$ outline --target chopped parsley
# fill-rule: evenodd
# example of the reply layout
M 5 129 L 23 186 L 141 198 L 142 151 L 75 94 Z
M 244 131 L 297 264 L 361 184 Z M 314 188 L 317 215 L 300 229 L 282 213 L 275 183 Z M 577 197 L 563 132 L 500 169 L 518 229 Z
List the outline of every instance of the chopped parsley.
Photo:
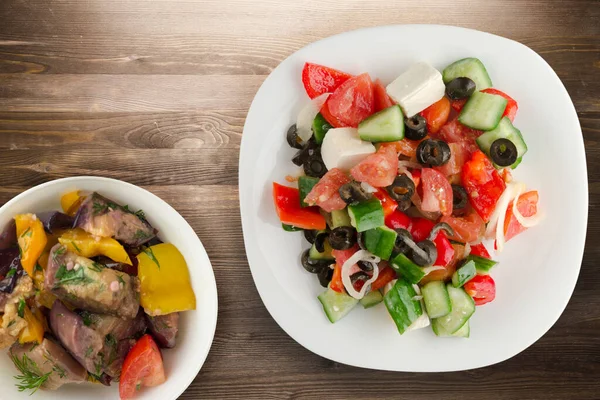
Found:
M 144 249 L 143 253 L 147 255 L 157 266 L 160 270 L 160 264 L 158 260 L 156 258 L 151 248 L 152 247 L 148 247 Z

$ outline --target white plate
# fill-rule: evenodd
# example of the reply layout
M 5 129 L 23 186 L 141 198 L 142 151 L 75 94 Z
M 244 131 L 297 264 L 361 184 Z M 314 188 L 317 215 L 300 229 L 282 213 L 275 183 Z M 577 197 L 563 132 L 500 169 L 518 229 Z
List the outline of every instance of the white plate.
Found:
M 537 340 L 555 323 L 567 304 L 578 278 L 585 238 L 588 203 L 586 162 L 581 131 L 574 107 L 562 83 L 548 64 L 528 47 L 508 39 L 477 31 L 447 26 L 407 25 L 371 28 L 344 33 L 309 45 L 287 58 L 267 78 L 254 98 L 244 127 L 239 167 L 240 201 L 245 245 L 253 277 L 263 302 L 277 323 L 296 341 L 314 353 L 338 362 L 368 368 L 402 371 L 453 371 L 480 367 L 500 362 L 519 353 Z M 471 321 L 471 339 L 437 339 L 428 328 L 400 336 L 383 305 L 369 310 L 358 307 L 336 325 L 328 322 L 316 297 L 322 290 L 315 276 L 304 272 L 298 257 L 307 244 L 299 233 L 287 233 L 282 230 L 273 206 L 271 182 L 286 183 L 284 179 L 287 173 L 298 174 L 298 169 L 290 161 L 294 153 L 285 140 L 285 133 L 308 98 L 301 83 L 301 70 L 306 61 L 315 62 L 355 74 L 366 72 L 387 84 L 417 60 L 427 61 L 440 70 L 455 60 L 471 55 L 483 61 L 496 87 L 518 100 L 519 109 L 515 124 L 523 133 L 530 150 L 515 173 L 516 178 L 539 191 L 541 208 L 547 217 L 543 223 L 509 242 L 504 252 L 496 258 L 501 262 L 493 274 L 497 287 L 496 301 L 478 309 Z
M 211 264 L 202 244 L 194 231 L 181 215 L 162 199 L 144 189 L 122 181 L 98 177 L 74 177 L 51 181 L 28 190 L 12 199 L 0 208 L 0 227 L 4 226 L 15 214 L 53 210 L 60 210 L 60 196 L 68 191 L 77 190 L 95 191 L 122 204 L 128 204 L 133 210 L 142 209 L 153 226 L 159 230 L 159 236 L 163 241 L 172 243 L 178 248 L 185 258 L 189 268 L 191 279 L 197 302 L 197 310 L 181 313 L 178 340 L 175 348 L 162 351 L 167 379 L 165 383 L 153 388 L 144 388 L 135 399 L 144 400 L 156 399 L 165 400 L 176 400 L 196 377 L 206 358 L 212 343 L 217 321 L 217 289 Z M 18 373 L 4 350 L 0 356 L 0 398 L 13 400 L 26 399 L 53 400 L 95 400 L 118 399 L 118 383 L 108 387 L 89 383 L 66 385 L 55 391 L 38 391 L 31 397 L 26 393 L 18 393 L 13 376 Z

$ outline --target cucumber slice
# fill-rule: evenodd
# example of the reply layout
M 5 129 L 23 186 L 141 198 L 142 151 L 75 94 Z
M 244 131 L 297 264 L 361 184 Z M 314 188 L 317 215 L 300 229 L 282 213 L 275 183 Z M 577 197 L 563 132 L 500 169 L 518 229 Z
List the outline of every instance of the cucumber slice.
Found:
M 373 229 L 368 230 L 363 233 L 363 241 L 367 250 L 384 260 L 388 260 L 392 253 L 396 239 L 398 233 L 384 225 Z
M 315 244 L 313 244 L 309 251 L 309 256 L 311 259 L 320 260 L 334 260 L 334 256 L 332 254 L 332 249 L 328 241 L 329 240 L 325 240 L 324 245 L 324 250 L 323 252 L 319 252 L 316 248 Z
M 371 200 L 357 204 L 348 206 L 348 212 L 352 226 L 356 228 L 358 232 L 363 232 L 384 225 L 384 212 L 380 201 L 376 198 L 372 198 Z
M 366 309 L 370 308 L 382 302 L 383 300 L 383 296 L 379 290 L 375 290 L 377 291 L 372 291 L 368 293 L 359 301 L 362 306 Z
M 317 297 L 322 304 L 324 312 L 331 323 L 335 323 L 336 322 L 345 316 L 358 304 L 358 300 L 344 293 L 339 293 L 329 288 Z
M 321 113 L 318 113 L 313 122 L 312 128 L 315 140 L 317 144 L 321 145 L 326 134 L 332 127 L 322 115 Z
M 446 84 L 456 78 L 461 77 L 467 77 L 474 81 L 476 85 L 476 90 L 479 91 L 492 87 L 492 82 L 483 63 L 478 58 L 464 58 L 451 64 L 444 69 L 442 74 L 444 83 Z
M 298 188 L 299 188 L 301 207 L 308 207 L 308 205 L 303 201 L 315 185 L 319 182 L 319 178 L 312 177 L 306 176 L 300 176 L 298 180 Z
M 393 105 L 367 118 L 361 122 L 358 127 L 358 131 L 359 137 L 363 140 L 373 142 L 388 142 L 402 140 L 404 137 L 404 117 L 401 109 L 399 105 Z
M 459 122 L 474 129 L 488 131 L 497 127 L 501 119 L 507 104 L 507 100 L 503 96 L 480 92 L 475 92 L 469 99 L 463 108 L 458 118 Z
M 465 324 L 475 311 L 475 305 L 473 299 L 461 288 L 456 288 L 449 284 L 448 283 L 447 288 L 452 307 L 451 312 L 445 316 L 438 318 L 432 320 L 432 328 L 435 334 L 439 336 L 449 336 L 457 332 Z
M 333 210 L 331 213 L 332 224 L 332 228 L 335 228 L 343 226 L 351 226 L 350 217 L 349 217 L 347 209 L 343 209 L 341 210 Z
M 478 256 L 474 255 L 470 255 L 466 257 L 466 260 L 474 262 L 477 274 L 484 275 L 488 275 L 493 267 L 499 263 L 493 260 Z
M 453 334 L 449 335 L 444 334 L 438 335 L 436 336 L 443 337 L 454 337 L 469 338 L 470 334 L 470 320 L 466 320 L 468 321 L 457 331 Z
M 426 311 L 430 318 L 437 318 L 442 317 L 450 313 L 452 309 L 452 307 L 446 284 L 442 281 L 431 281 L 421 288 Z
M 452 278 L 452 283 L 454 287 L 461 287 L 470 280 L 476 275 L 476 269 L 475 262 L 471 260 L 467 260 L 464 264 L 453 273 Z
M 403 334 L 423 313 L 420 301 L 413 299 L 417 294 L 411 283 L 399 278 L 392 288 L 384 295 L 384 302 L 389 313 L 395 323 L 400 334 Z
M 401 277 L 411 283 L 415 284 L 419 282 L 425 275 L 422 269 L 412 261 L 404 254 L 399 254 L 391 261 L 390 265 Z
M 490 156 L 490 149 L 493 142 L 498 139 L 503 138 L 510 140 L 515 146 L 517 150 L 518 159 L 510 167 L 514 169 L 518 166 L 528 149 L 521 133 L 517 128 L 515 128 L 508 117 L 503 117 L 496 128 L 486 132 L 477 138 L 476 141 L 479 147 L 486 155 Z M 497 169 L 503 168 L 494 164 Z

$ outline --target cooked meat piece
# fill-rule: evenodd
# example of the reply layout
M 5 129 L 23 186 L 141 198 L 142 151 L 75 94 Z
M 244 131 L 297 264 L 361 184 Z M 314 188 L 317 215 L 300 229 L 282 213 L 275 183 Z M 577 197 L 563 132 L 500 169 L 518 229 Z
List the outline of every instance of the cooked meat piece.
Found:
M 152 317 L 146 314 L 146 318 L 148 323 L 148 327 L 153 337 L 159 346 L 165 348 L 171 348 L 175 347 L 176 341 L 176 337 L 178 333 L 179 313 L 175 312 L 170 314 Z
M 139 253 L 132 253 L 128 247 L 126 250 L 130 258 L 132 265 L 127 264 L 115 261 L 105 256 L 99 256 L 94 259 L 99 263 L 109 268 L 126 273 L 130 275 L 137 276 L 138 274 L 138 262 L 136 256 Z
M 137 315 L 139 307 L 139 282 L 138 278 L 106 267 L 87 258 L 78 256 L 74 253 L 68 251 L 64 246 L 57 244 L 51 249 L 45 277 L 45 284 L 47 288 L 51 288 L 58 298 L 75 306 L 92 312 L 115 315 L 125 318 L 133 318 Z
M 16 343 L 9 349 L 9 354 L 13 361 L 16 359 L 19 364 L 26 367 L 30 371 L 40 376 L 49 374 L 47 379 L 41 386 L 42 389 L 51 390 L 55 390 L 65 384 L 72 383 L 80 383 L 86 381 L 87 373 L 85 369 L 59 344 L 48 338 L 45 338 L 39 346 L 32 343 L 21 345 Z
M 102 196 L 95 192 L 91 195 L 87 197 L 81 205 L 76 216 L 75 225 L 81 228 L 91 234 L 103 237 L 112 237 L 132 247 L 138 246 L 149 241 L 156 236 L 157 231 L 144 219 L 126 209 L 113 201 Z
M 6 348 L 12 345 L 17 339 L 21 331 L 27 326 L 27 322 L 18 315 L 18 304 L 21 299 L 26 299 L 30 297 L 34 294 L 34 287 L 31 278 L 25 274 L 19 278 L 12 293 L 6 293 L 0 292 L 0 313 L 3 312 L 0 327 L 0 349 Z

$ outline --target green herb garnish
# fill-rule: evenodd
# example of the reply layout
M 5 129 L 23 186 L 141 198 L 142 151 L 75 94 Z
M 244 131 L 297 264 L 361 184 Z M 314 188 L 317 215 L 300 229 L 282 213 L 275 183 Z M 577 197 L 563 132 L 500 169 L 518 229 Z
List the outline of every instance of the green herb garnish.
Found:
M 89 346 L 86 351 L 85 356 L 87 358 L 91 357 L 89 356 L 93 353 L 93 349 L 94 350 L 92 346 Z
M 22 360 L 15 355 L 10 354 L 10 357 L 16 368 L 20 371 L 22 375 L 13 376 L 18 382 L 16 385 L 20 393 L 27 390 L 32 390 L 31 394 L 35 393 L 48 379 L 52 372 L 52 371 L 45 374 L 41 374 L 36 363 L 27 356 L 27 354 L 23 354 Z
M 78 253 L 81 253 L 81 249 L 79 248 L 75 242 L 76 241 L 71 240 L 71 243 L 72 245 Z
M 31 237 L 33 232 L 32 231 L 30 227 L 26 227 L 28 228 L 20 235 L 21 238 L 26 237 Z
M 43 269 L 39 263 L 40 262 L 36 262 L 34 269 L 34 271 L 44 272 L 43 271 Z
M 93 262 L 92 264 L 88 266 L 88 268 L 96 272 L 102 272 L 102 271 L 104 267 L 103 265 L 97 262 Z
M 17 312 L 17 313 L 20 318 L 24 318 L 24 315 L 26 304 L 24 299 L 20 299 L 18 303 Z
M 59 268 L 55 275 L 56 282 L 55 285 L 76 284 L 82 284 L 91 283 L 95 281 L 89 277 L 85 274 L 83 266 L 77 269 L 67 270 L 66 266 L 63 263 Z
M 15 324 L 16 322 L 16 320 L 12 320 L 8 323 L 7 328 L 8 328 Z
M 117 274 L 117 280 L 122 284 L 125 286 L 126 284 L 125 280 L 123 279 L 123 275 L 121 274 Z
M 5 278 L 9 278 L 15 275 L 16 273 L 16 268 L 13 268 L 9 270 L 5 277 Z
M 52 255 L 54 261 L 56 262 L 58 257 L 62 255 L 66 252 L 66 248 L 63 246 L 61 246 L 55 250 Z
M 80 314 L 81 317 L 85 326 L 89 326 L 92 324 L 93 320 L 92 314 L 90 312 L 86 311 L 82 311 Z
M 156 258 L 151 248 L 152 247 L 148 247 L 144 249 L 143 253 L 145 253 L 157 266 L 160 270 L 160 264 L 158 260 Z
M 136 239 L 146 239 L 151 237 L 153 235 L 151 235 L 143 230 L 139 229 L 135 232 L 134 237 Z

